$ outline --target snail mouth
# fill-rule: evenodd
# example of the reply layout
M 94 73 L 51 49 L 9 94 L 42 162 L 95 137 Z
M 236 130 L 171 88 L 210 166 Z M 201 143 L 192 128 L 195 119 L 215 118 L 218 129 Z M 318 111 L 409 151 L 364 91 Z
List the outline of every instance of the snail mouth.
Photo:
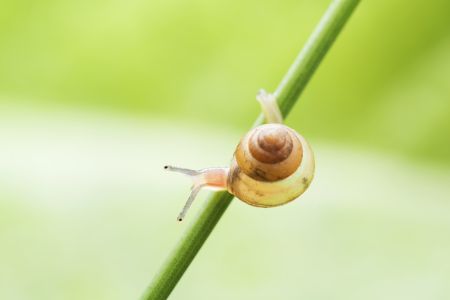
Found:
M 257 160 L 263 163 L 272 164 L 278 163 L 288 158 L 292 150 L 293 146 L 292 138 L 286 128 L 276 126 L 272 126 L 263 130 L 256 130 L 250 138 L 249 141 L 249 149 L 253 157 Z

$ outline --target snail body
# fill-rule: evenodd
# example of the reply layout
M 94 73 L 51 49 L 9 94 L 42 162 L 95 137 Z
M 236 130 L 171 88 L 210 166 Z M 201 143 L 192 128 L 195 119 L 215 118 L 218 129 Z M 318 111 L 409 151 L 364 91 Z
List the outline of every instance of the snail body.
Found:
M 313 179 L 315 166 L 313 153 L 306 139 L 293 129 L 282 124 L 282 117 L 274 96 L 265 92 L 261 91 L 257 98 L 261 104 L 262 110 L 269 124 L 260 125 L 250 130 L 241 140 L 236 148 L 229 168 L 210 168 L 199 170 L 194 170 L 165 166 L 165 169 L 182 173 L 191 177 L 193 184 L 191 193 L 183 209 L 178 218 L 180 222 L 201 188 L 207 188 L 219 190 L 227 190 L 239 199 L 248 204 L 259 207 L 272 207 L 282 205 L 291 201 L 303 194 Z

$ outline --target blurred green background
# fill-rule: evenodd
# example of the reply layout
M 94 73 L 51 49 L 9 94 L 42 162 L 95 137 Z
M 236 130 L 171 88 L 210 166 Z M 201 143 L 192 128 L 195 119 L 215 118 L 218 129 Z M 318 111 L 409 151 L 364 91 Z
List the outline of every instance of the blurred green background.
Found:
M 101 1 L 4 1 L 0 14 L 0 299 L 138 299 L 174 244 L 202 206 L 207 192 L 202 193 L 182 225 L 175 220 L 188 194 L 189 182 L 179 175 L 163 173 L 162 166 L 167 163 L 193 168 L 227 165 L 237 142 L 260 112 L 254 96 L 260 87 L 273 92 L 330 1 Z M 450 299 L 450 1 L 363 1 L 286 121 L 306 137 L 316 152 L 317 168 L 316 179 L 302 199 L 277 209 L 258 209 L 235 200 L 173 293 L 170 299 Z

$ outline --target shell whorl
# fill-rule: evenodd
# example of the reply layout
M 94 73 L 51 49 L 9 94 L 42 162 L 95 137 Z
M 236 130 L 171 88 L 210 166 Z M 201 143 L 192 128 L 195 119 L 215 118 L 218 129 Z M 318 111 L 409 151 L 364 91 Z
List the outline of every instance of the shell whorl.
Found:
M 267 124 L 256 127 L 252 130 L 242 139 L 237 148 L 235 154 L 237 163 L 242 172 L 255 180 L 264 181 L 276 181 L 286 178 L 295 172 L 301 163 L 303 154 L 302 146 L 297 136 L 293 130 L 286 126 L 281 124 Z

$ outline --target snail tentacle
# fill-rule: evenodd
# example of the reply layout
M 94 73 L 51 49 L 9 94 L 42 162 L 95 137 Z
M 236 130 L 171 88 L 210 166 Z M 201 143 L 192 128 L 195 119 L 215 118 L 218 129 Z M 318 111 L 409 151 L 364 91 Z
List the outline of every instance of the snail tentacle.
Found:
M 180 223 L 183 220 L 186 214 L 192 203 L 196 197 L 198 193 L 204 185 L 197 185 L 199 186 L 194 186 L 191 188 L 191 192 L 188 199 L 185 204 L 182 210 L 178 216 L 177 219 Z
M 190 177 L 193 183 L 190 195 L 183 209 L 178 217 L 178 221 L 182 221 L 184 217 L 200 190 L 203 188 L 215 190 L 227 190 L 227 180 L 228 176 L 229 168 L 208 168 L 199 170 L 195 170 L 165 165 L 164 169 L 171 171 L 180 173 L 186 175 Z

